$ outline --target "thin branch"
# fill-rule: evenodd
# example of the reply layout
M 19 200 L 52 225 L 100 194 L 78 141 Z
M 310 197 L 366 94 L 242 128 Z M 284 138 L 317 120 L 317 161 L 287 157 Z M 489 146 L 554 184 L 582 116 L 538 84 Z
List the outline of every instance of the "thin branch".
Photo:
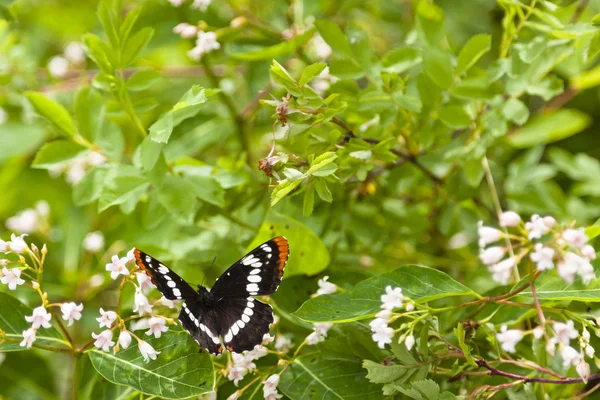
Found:
M 570 24 L 575 24 L 579 19 L 589 2 L 589 0 L 581 0 L 576 9 L 570 21 Z
M 520 375 L 499 370 L 495 368 L 490 365 L 484 360 L 480 359 L 481 360 L 476 360 L 477 365 L 490 371 L 490 375 L 495 376 L 501 376 L 522 381 L 525 383 L 530 382 L 546 383 L 555 384 L 571 384 L 584 382 L 582 378 L 565 378 L 555 379 L 551 378 L 531 377 Z M 590 376 L 587 380 L 592 380 L 600 378 L 600 373 L 597 373 Z

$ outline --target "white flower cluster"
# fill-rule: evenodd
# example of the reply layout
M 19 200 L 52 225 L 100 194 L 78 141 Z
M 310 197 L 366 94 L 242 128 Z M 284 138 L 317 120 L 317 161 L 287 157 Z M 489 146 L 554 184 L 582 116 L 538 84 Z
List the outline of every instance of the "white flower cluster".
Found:
M 34 208 L 26 209 L 7 219 L 5 224 L 8 229 L 15 232 L 23 234 L 30 234 L 38 231 L 41 225 L 47 218 L 50 212 L 49 204 L 43 200 L 35 204 Z
M 495 228 L 486 226 L 480 221 L 478 229 L 480 250 L 479 256 L 482 263 L 488 266 L 494 280 L 502 284 L 507 284 L 510 280 L 514 269 L 524 256 L 529 253 L 529 258 L 535 263 L 537 270 L 542 271 L 557 268 L 558 275 L 568 283 L 573 283 L 577 274 L 586 285 L 596 277 L 590 261 L 596 258 L 596 251 L 591 245 L 587 244 L 588 238 L 583 228 L 576 229 L 571 227 L 565 228 L 558 225 L 556 220 L 550 216 L 541 217 L 533 214 L 529 222 L 524 224 L 520 216 L 511 210 L 500 215 L 499 225 L 506 228 L 513 228 L 508 237 L 517 244 L 511 244 L 514 250 L 519 249 L 519 255 L 504 258 L 509 249 L 501 244 L 485 247 L 505 238 L 505 233 Z
M 29 249 L 27 244 L 23 238 L 27 235 L 25 234 L 18 236 L 13 233 L 10 241 L 5 241 L 0 238 L 0 252 L 6 253 L 11 252 L 18 254 L 22 254 Z M 2 263 L 6 263 L 6 261 L 0 260 Z
M 276 374 L 270 376 L 267 380 L 263 382 L 263 392 L 265 400 L 274 400 L 278 399 L 283 396 L 277 392 L 277 387 L 279 382 L 280 376 Z
M 328 281 L 329 277 L 330 276 L 324 276 L 323 278 L 318 280 L 318 284 L 319 288 L 314 296 L 317 296 L 325 294 L 332 294 L 336 292 L 338 288 L 337 285 L 334 284 Z
M 192 4 L 189 6 L 193 9 L 197 9 L 203 12 L 205 12 L 210 4 L 211 4 L 212 0 L 194 0 Z M 168 0 L 171 5 L 175 7 L 179 7 L 186 1 L 184 0 Z
M 59 163 L 52 168 L 48 170 L 49 174 L 53 177 L 57 177 L 64 173 L 66 181 L 70 184 L 73 185 L 77 184 L 84 176 L 87 170 L 106 163 L 107 161 L 106 157 L 101 153 L 97 151 L 92 151 L 84 155 L 71 160 Z
M 218 50 L 221 46 L 217 40 L 215 32 L 206 32 L 201 30 L 197 32 L 197 38 L 195 43 L 195 47 L 188 52 L 188 56 L 192 59 L 196 61 L 200 60 L 203 54 Z
M 63 55 L 55 56 L 48 62 L 48 71 L 54 78 L 64 78 L 72 67 L 79 67 L 85 62 L 86 58 L 84 46 L 78 42 L 70 42 L 65 48 Z
M 240 381 L 250 372 L 256 369 L 254 361 L 265 356 L 268 352 L 268 349 L 262 344 L 260 345 L 256 345 L 252 351 L 245 351 L 242 353 L 231 352 L 232 359 L 224 371 L 224 375 L 237 386 Z M 263 344 L 264 344 L 272 339 L 269 334 L 265 334 L 265 338 L 263 340 Z
M 381 310 L 376 314 L 376 318 L 369 324 L 373 333 L 372 338 L 377 343 L 380 348 L 384 348 L 386 344 L 390 344 L 394 335 L 394 329 L 388 326 L 388 324 L 392 318 L 393 310 L 403 306 L 404 297 L 400 287 L 393 288 L 387 285 L 385 289 L 386 293 L 381 296 Z M 405 344 L 409 351 L 414 344 L 414 338 L 412 335 L 408 335 L 405 340 Z M 414 309 L 414 303 L 410 302 L 405 305 L 406 310 L 410 311 Z
M 313 332 L 308 335 L 305 340 L 308 345 L 315 345 L 318 343 L 324 341 L 327 336 L 328 331 L 334 325 L 330 323 L 315 323 L 313 328 Z
M 31 316 L 25 316 L 25 320 L 31 324 L 30 328 L 22 332 L 23 338 L 19 345 L 23 347 L 31 348 L 36 339 L 37 330 L 41 328 L 51 328 L 50 319 L 51 321 L 52 315 L 47 310 L 45 306 L 39 306 L 34 309 Z M 78 320 L 82 317 L 83 305 L 81 304 L 77 305 L 75 302 L 60 304 L 63 320 L 68 321 L 69 322 L 68 326 L 72 325 L 74 320 Z

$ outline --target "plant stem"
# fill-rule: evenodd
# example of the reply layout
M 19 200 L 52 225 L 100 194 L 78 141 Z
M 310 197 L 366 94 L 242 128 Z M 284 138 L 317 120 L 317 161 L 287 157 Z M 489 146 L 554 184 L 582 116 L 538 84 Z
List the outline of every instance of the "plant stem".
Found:
M 73 341 L 69 333 L 66 328 L 62 322 L 58 317 L 55 311 L 50 307 L 50 312 L 53 317 L 58 325 L 65 338 L 66 338 L 69 343 L 72 348 L 73 346 Z
M 72 390 L 72 399 L 77 400 L 78 396 L 79 387 L 79 383 L 81 372 L 81 359 L 82 353 L 75 353 L 74 356 L 73 367 Z

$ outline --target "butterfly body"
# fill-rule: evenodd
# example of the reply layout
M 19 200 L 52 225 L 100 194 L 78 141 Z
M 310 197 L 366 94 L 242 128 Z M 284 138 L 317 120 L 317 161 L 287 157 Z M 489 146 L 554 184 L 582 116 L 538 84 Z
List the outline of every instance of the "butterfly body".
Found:
M 159 261 L 136 248 L 134 252 L 137 266 L 148 274 L 157 288 L 169 300 L 183 300 L 179 318 L 182 325 L 199 344 L 213 354 L 222 353 L 224 344 L 229 351 L 240 352 L 253 349 L 255 345 L 260 344 L 264 335 L 268 333 L 273 320 L 272 308 L 252 296 L 270 295 L 275 292 L 279 286 L 289 254 L 288 241 L 283 237 L 276 237 L 260 245 L 234 264 L 218 278 L 210 290 L 202 286 L 195 290 L 179 276 Z

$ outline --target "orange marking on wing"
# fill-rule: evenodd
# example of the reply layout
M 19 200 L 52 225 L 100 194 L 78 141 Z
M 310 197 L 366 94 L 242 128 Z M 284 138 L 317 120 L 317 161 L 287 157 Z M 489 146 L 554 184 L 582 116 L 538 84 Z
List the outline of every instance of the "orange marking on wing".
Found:
M 142 258 L 140 250 L 136 248 L 135 250 L 134 248 L 134 253 L 136 265 L 142 270 L 150 277 L 152 282 L 155 284 L 154 277 L 152 273 L 149 269 L 147 269 L 143 261 L 142 262 Z
M 232 346 L 226 346 L 227 350 L 231 352 L 233 352 L 233 350 Z
M 219 354 L 223 352 L 223 350 L 222 346 L 219 346 L 218 350 L 217 348 L 217 353 L 219 353 Z
M 273 239 L 277 245 L 278 246 L 279 256 L 280 262 L 278 268 L 278 269 L 282 273 L 285 266 L 289 256 L 289 244 L 286 238 L 282 236 Z

